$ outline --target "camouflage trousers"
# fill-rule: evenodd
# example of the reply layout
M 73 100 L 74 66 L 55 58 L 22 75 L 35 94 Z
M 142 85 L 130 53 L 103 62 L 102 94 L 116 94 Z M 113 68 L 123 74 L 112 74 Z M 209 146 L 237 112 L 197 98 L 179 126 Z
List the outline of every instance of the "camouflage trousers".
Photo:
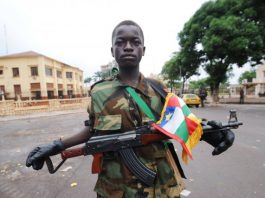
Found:
M 177 195 L 171 196 L 164 193 L 165 194 L 160 194 L 160 196 L 155 196 L 154 193 L 149 194 L 149 192 L 143 192 L 143 190 L 139 190 L 138 192 L 137 190 L 133 196 L 127 195 L 123 193 L 116 194 L 120 197 L 123 198 L 132 198 L 130 197 L 137 198 L 180 198 L 180 195 Z M 108 198 L 105 196 L 103 196 L 97 193 L 97 198 Z M 154 191 L 155 191 L 155 189 L 151 190 Z M 114 197 L 116 198 L 116 196 L 112 197 L 114 198 Z
M 180 195 L 177 186 L 164 187 L 160 188 L 156 187 L 152 187 L 142 186 L 141 183 L 138 183 L 138 188 L 134 188 L 130 187 L 129 186 L 125 187 L 125 191 L 120 190 L 114 191 L 108 191 L 107 194 L 103 193 L 97 193 L 97 197 L 100 198 L 180 198 Z
M 129 181 L 124 180 L 121 175 L 118 174 L 120 171 L 118 164 L 114 165 L 112 161 L 111 167 L 116 167 L 114 172 L 112 172 L 113 174 L 108 176 L 106 173 L 100 175 L 94 190 L 97 192 L 98 197 L 103 198 L 163 198 L 176 198 L 180 197 L 180 193 L 183 189 L 183 185 L 182 181 L 177 181 L 180 179 L 175 177 L 175 173 L 164 158 L 156 159 L 156 163 L 152 165 L 148 164 L 148 168 L 153 167 L 152 169 L 157 172 L 157 177 L 155 181 L 154 186 L 150 187 L 142 183 L 140 180 L 133 176 Z

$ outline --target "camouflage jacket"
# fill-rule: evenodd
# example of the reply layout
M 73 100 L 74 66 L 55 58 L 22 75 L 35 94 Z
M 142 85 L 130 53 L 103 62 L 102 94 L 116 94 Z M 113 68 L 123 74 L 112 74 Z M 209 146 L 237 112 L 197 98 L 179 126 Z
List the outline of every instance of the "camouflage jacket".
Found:
M 96 192 L 103 197 L 165 197 L 178 197 L 179 193 L 179 183 L 174 176 L 173 170 L 165 158 L 166 150 L 163 142 L 159 142 L 140 147 L 134 149 L 136 154 L 143 163 L 149 168 L 157 172 L 157 178 L 154 187 L 148 187 L 136 178 L 126 167 L 122 162 L 117 153 L 105 153 L 101 162 L 102 170 L 98 176 L 98 180 L 95 187 Z M 91 91 L 91 109 L 89 110 L 90 118 L 94 130 L 96 135 L 100 135 L 114 133 L 121 133 L 133 129 L 138 126 L 142 126 L 150 120 L 131 97 L 125 89 L 128 85 L 124 84 L 119 80 L 119 76 L 114 77 L 114 78 L 95 84 Z M 162 99 L 160 95 L 154 91 L 145 78 L 141 73 L 137 87 L 133 87 L 137 93 L 139 93 L 141 97 L 151 108 L 158 119 L 163 107 Z

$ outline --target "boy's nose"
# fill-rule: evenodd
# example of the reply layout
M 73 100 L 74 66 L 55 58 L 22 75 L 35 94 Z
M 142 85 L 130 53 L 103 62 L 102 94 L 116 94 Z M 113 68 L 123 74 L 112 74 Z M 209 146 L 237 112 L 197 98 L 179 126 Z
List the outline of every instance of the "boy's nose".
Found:
M 128 40 L 128 42 L 126 42 L 126 44 L 124 48 L 124 51 L 133 51 L 133 49 L 131 44 Z

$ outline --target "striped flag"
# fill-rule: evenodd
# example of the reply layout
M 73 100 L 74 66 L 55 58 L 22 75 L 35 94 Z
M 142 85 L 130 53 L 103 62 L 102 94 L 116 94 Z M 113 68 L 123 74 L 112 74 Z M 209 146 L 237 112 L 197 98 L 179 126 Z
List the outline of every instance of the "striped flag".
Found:
M 192 160 L 192 155 L 191 151 L 199 141 L 201 137 L 202 133 L 202 128 L 200 123 L 200 119 L 199 119 L 192 113 L 183 100 L 178 97 L 173 93 L 169 93 L 166 98 L 165 104 L 161 114 L 160 120 L 156 124 L 152 124 L 154 128 L 168 136 L 178 141 L 182 145 L 183 149 L 182 154 L 182 158 L 185 163 L 188 163 L 188 155 Z

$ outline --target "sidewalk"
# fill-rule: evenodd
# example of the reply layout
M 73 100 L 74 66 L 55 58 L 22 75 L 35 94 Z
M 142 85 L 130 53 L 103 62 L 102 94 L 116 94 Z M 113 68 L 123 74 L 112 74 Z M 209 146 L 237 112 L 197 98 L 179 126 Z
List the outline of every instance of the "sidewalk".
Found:
M 250 97 L 245 97 L 244 100 L 244 104 L 265 104 L 265 97 L 254 98 Z M 239 97 L 234 97 L 236 98 L 220 98 L 219 103 L 228 104 L 239 104 Z

